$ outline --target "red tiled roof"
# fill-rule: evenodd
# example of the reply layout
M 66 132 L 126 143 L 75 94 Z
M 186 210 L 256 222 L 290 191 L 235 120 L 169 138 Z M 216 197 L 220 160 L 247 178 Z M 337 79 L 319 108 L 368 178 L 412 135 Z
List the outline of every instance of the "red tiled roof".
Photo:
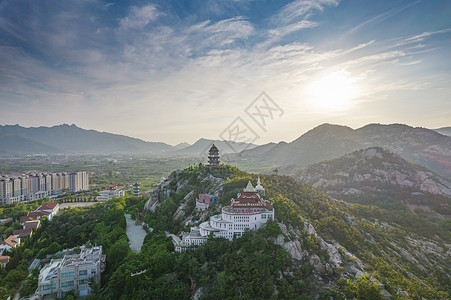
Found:
M 42 216 L 46 216 L 50 215 L 50 213 L 45 211 L 38 211 L 34 212 L 30 212 L 26 215 L 34 219 L 38 219 L 37 218 Z
M 40 221 L 38 220 L 31 220 L 33 221 L 28 221 L 24 223 L 25 228 L 23 229 L 35 229 L 39 227 L 40 225 Z
M 18 229 L 20 230 L 15 230 L 13 231 L 13 235 L 15 235 L 21 237 L 26 237 L 31 235 L 32 233 L 32 229 Z
M 52 210 L 59 204 L 55 202 L 48 202 L 50 203 L 46 203 L 40 206 L 36 211 L 45 210 Z
M 7 263 L 9 262 L 10 256 L 0 256 L 0 263 Z
M 1 244 L 6 244 L 12 247 L 16 247 L 17 246 L 17 242 L 13 240 L 17 238 L 13 235 L 10 235 L 8 238 L 3 241 L 1 241 Z
M 34 219 L 30 216 L 21 216 L 20 219 L 20 223 L 24 224 L 25 222 L 34 220 L 36 219 Z

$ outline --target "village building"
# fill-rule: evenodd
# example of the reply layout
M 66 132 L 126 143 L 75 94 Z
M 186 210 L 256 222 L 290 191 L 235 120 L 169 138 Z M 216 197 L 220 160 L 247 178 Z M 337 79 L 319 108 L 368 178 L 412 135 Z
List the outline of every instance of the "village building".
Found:
M 214 195 L 208 194 L 199 194 L 199 196 L 200 197 L 196 198 L 196 209 L 199 210 L 203 210 L 207 209 L 210 205 L 212 203 L 216 201 L 217 199 L 218 198 Z
M 116 186 L 110 186 L 108 190 L 101 191 L 99 192 L 99 196 L 96 197 L 96 200 L 100 202 L 105 202 L 115 197 L 118 197 L 125 196 L 125 192 L 124 190 L 119 188 Z
M 179 242 L 175 244 L 175 251 L 180 252 L 184 252 L 189 249 L 200 245 L 206 242 L 208 238 L 208 236 L 201 236 L 199 227 L 192 227 L 190 233 L 187 233 L 183 234 L 181 241 L 177 241 Z
M 4 251 L 11 251 L 11 250 L 19 245 L 20 245 L 20 238 L 13 235 L 10 235 L 8 238 L 2 241 L 0 241 L 0 255 L 3 254 Z
M 37 209 L 36 208 L 35 212 L 41 212 L 48 213 L 48 218 L 50 222 L 52 220 L 54 215 L 56 215 L 59 211 L 59 204 L 55 202 L 49 202 L 42 205 Z

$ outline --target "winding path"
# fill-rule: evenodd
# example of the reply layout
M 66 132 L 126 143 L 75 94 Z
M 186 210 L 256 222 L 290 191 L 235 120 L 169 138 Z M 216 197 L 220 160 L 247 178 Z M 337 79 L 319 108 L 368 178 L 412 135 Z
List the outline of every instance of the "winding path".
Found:
M 135 220 L 133 220 L 129 214 L 125 214 L 127 225 L 126 232 L 127 236 L 129 239 L 130 249 L 135 252 L 139 252 L 141 249 L 146 233 L 142 226 L 138 225 L 135 224 Z

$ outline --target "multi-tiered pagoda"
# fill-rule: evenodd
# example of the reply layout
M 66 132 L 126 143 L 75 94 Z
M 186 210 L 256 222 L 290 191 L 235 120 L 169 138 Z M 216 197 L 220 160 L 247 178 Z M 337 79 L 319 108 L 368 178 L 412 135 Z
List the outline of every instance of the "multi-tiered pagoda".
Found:
M 219 151 L 217 147 L 213 144 L 209 151 L 208 160 L 208 165 L 206 166 L 213 167 L 219 166 Z

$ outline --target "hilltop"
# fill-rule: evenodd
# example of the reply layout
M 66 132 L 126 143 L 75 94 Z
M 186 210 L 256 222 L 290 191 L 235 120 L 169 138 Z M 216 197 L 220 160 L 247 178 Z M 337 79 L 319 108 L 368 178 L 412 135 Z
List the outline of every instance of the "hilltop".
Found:
M 421 209 L 451 216 L 450 198 L 451 194 L 451 182 L 444 178 L 422 167 L 408 162 L 399 156 L 380 147 L 372 147 L 353 152 L 333 160 L 321 162 L 298 170 L 292 176 L 297 179 L 333 196 L 350 201 L 365 204 L 393 205 L 398 204 L 404 204 L 413 209 Z

